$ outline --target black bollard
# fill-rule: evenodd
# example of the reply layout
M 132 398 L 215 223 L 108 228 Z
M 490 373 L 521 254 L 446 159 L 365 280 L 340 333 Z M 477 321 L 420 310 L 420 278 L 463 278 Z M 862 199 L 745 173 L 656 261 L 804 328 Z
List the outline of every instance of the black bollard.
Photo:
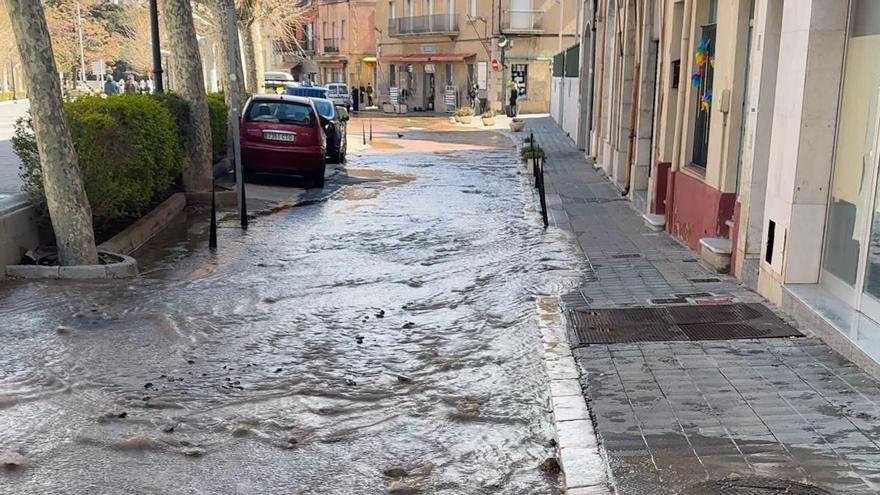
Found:
M 211 215 L 210 221 L 209 242 L 209 248 L 214 251 L 217 247 L 217 226 L 216 209 L 216 205 L 215 190 L 212 183 L 212 192 Z
M 241 182 L 241 199 L 240 212 L 241 228 L 246 231 L 248 227 L 248 222 L 246 200 L 245 187 L 246 183 L 243 176 Z
M 370 118 L 370 122 L 369 139 L 371 143 L 373 139 L 373 132 L 372 119 L 372 115 Z
M 366 135 L 365 125 L 363 121 L 362 122 L 362 126 L 363 140 L 363 144 L 365 145 L 367 144 Z

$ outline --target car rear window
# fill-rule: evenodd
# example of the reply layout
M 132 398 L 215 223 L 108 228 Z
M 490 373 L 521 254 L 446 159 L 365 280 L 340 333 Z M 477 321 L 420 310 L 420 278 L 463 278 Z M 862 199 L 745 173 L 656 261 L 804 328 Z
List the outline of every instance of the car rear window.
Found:
M 334 95 L 346 95 L 348 94 L 348 90 L 347 86 L 340 85 L 338 86 L 332 86 L 328 89 L 330 89 L 330 93 Z
M 315 99 L 313 102 L 319 114 L 324 117 L 328 119 L 333 119 L 335 116 L 335 111 L 334 104 L 330 101 L 326 100 Z
M 248 111 L 247 116 L 247 122 L 263 122 L 293 124 L 310 126 L 313 125 L 313 115 L 311 106 L 296 102 L 274 101 L 254 101 Z

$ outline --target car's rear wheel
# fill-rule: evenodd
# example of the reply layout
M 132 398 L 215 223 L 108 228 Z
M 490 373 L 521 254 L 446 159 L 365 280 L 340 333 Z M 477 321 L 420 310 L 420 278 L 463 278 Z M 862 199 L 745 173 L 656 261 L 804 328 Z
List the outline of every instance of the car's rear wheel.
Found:
M 312 175 L 309 179 L 310 184 L 312 188 L 323 188 L 325 184 L 325 170 L 322 168 L 319 172 Z

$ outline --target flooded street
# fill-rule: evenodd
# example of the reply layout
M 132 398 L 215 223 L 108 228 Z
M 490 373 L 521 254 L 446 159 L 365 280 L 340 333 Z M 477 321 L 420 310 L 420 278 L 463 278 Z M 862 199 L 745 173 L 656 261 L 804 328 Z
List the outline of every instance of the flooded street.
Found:
M 0 493 L 147 493 L 166 494 L 239 493 L 356 494 L 411 493 L 442 494 L 560 494 L 559 481 L 538 468 L 554 452 L 535 296 L 562 293 L 578 284 L 578 263 L 573 246 L 561 231 L 543 231 L 509 141 L 498 133 L 407 130 L 404 138 L 350 158 L 347 174 L 333 179 L 342 186 L 329 200 L 255 218 L 247 232 L 239 231 L 235 217 L 222 221 L 217 253 L 208 252 L 206 220 L 180 225 L 136 254 L 143 276 L 133 281 L 4 283 L 0 290 L 0 452 L 19 452 L 27 461 L 26 467 L 0 472 Z

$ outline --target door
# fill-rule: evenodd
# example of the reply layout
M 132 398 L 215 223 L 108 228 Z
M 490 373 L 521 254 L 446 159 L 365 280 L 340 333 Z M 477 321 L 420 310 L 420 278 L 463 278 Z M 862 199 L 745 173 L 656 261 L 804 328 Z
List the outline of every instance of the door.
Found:
M 511 7 L 510 12 L 510 29 L 531 29 L 531 19 L 532 15 L 531 8 L 531 0 L 511 0 L 510 3 Z
M 435 74 L 432 72 L 425 72 L 425 109 L 429 111 L 433 111 L 435 107 L 434 108 L 435 96 Z
M 878 133 L 880 114 L 880 64 L 875 63 L 880 55 L 880 3 L 873 0 L 853 0 L 851 4 L 843 82 L 840 100 L 831 190 L 828 207 L 822 277 L 822 285 L 855 307 L 872 314 L 872 318 L 880 319 L 880 257 L 880 217 L 877 193 Z

